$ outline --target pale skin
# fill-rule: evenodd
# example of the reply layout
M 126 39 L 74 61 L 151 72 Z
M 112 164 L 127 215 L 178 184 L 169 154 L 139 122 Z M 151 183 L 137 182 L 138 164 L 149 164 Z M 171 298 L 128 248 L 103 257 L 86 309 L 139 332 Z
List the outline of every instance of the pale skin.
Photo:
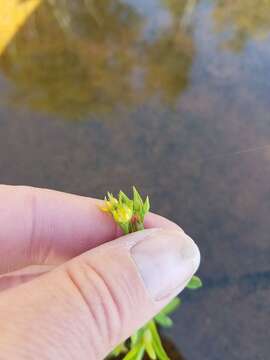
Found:
M 144 233 L 151 237 L 161 235 L 178 237 L 181 242 L 184 232 L 174 223 L 158 215 L 148 214 L 145 223 L 146 228 L 159 228 L 164 230 L 147 230 L 124 238 L 110 216 L 100 211 L 98 207 L 100 200 L 45 189 L 0 185 L 0 324 L 0 359 L 40 359 L 92 359 L 101 360 L 121 341 L 125 339 L 152 317 L 185 286 L 181 283 L 167 296 L 156 301 L 147 289 L 130 254 L 131 246 L 141 241 Z M 186 281 L 192 276 L 199 264 L 199 254 L 195 253 L 194 270 L 181 270 Z

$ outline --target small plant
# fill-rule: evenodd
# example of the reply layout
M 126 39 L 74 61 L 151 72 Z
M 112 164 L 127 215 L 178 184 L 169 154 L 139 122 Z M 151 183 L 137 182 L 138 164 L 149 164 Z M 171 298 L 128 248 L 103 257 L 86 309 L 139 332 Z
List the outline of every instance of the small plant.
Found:
M 158 326 L 167 328 L 172 326 L 173 322 L 169 315 L 181 304 L 180 298 L 176 297 L 157 315 L 149 322 L 144 326 L 138 330 L 125 342 L 118 345 L 108 357 L 118 357 L 122 356 L 123 360 L 141 360 L 146 355 L 153 360 L 170 360 L 162 344 L 158 330 Z M 118 224 L 125 234 L 127 234 L 144 229 L 144 221 L 145 215 L 150 211 L 150 202 L 148 196 L 147 196 L 144 202 L 135 187 L 133 187 L 133 198 L 129 199 L 121 190 L 119 194 L 117 199 L 109 192 L 105 198 L 104 203 L 100 209 L 112 215 L 116 223 Z M 198 276 L 193 276 L 186 287 L 192 290 L 202 287 L 202 283 Z

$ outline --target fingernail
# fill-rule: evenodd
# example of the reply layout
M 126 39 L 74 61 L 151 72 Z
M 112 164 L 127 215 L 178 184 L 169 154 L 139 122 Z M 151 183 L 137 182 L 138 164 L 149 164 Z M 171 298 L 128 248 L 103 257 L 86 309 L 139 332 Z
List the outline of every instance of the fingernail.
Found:
M 146 237 L 131 248 L 131 254 L 135 262 L 146 287 L 149 292 L 151 297 L 156 301 L 165 299 L 182 290 L 198 268 L 200 261 L 200 255 L 199 250 L 194 241 L 183 232 L 171 230 L 164 230 L 160 229 L 150 233 Z

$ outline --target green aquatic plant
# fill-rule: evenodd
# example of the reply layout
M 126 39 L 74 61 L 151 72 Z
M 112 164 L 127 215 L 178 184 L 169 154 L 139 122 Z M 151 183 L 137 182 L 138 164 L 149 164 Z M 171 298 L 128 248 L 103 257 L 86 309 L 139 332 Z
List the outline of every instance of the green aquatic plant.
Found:
M 176 297 L 157 315 L 149 322 L 141 328 L 136 331 L 127 341 L 118 345 L 109 355 L 109 357 L 120 357 L 124 360 L 142 360 L 146 354 L 150 360 L 170 360 L 163 346 L 158 330 L 158 326 L 166 328 L 171 327 L 173 324 L 170 314 L 176 310 L 181 303 L 180 297 Z M 102 211 L 109 213 L 125 234 L 127 234 L 144 229 L 144 221 L 145 215 L 150 211 L 150 203 L 148 195 L 144 201 L 138 191 L 133 186 L 133 198 L 131 199 L 124 193 L 120 191 L 117 199 L 112 193 L 108 193 L 104 200 L 104 204 L 100 207 Z M 202 287 L 202 283 L 198 276 L 193 276 L 186 287 L 192 290 Z

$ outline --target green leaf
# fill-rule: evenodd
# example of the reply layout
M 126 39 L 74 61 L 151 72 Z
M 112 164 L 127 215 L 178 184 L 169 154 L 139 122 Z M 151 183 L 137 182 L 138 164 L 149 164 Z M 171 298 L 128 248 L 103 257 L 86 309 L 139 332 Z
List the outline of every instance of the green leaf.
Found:
M 173 322 L 171 318 L 170 318 L 166 315 L 161 312 L 162 313 L 160 313 L 154 317 L 155 320 L 158 324 L 159 325 L 167 328 L 172 326 L 173 324 Z
M 156 354 L 152 344 L 153 340 L 152 338 L 152 334 L 150 330 L 150 329 L 147 328 L 144 333 L 143 339 L 145 348 L 146 351 L 151 360 L 156 360 Z
M 150 204 L 149 197 L 147 196 L 145 201 L 143 205 L 143 216 L 145 216 L 150 210 Z
M 145 349 L 143 345 L 144 344 L 138 344 L 130 350 L 123 359 L 124 360 L 141 360 L 144 354 Z
M 132 347 L 137 343 L 139 336 L 139 331 L 137 331 L 132 335 L 131 335 L 130 339 L 131 343 L 131 347 Z
M 180 305 L 181 303 L 181 299 L 178 297 L 175 298 L 167 305 L 162 309 L 160 313 L 165 314 L 163 315 L 168 315 L 175 311 Z
M 109 201 L 114 201 L 115 198 L 114 197 L 112 193 L 108 192 L 107 193 L 107 194 Z
M 188 289 L 194 290 L 202 287 L 202 283 L 201 279 L 197 276 L 193 276 L 187 286 Z
M 129 234 L 129 223 L 120 223 L 117 225 L 119 225 L 122 230 L 123 230 L 124 234 Z
M 145 351 L 144 347 L 141 347 L 141 348 L 138 352 L 137 356 L 135 360 L 142 360 L 144 355 Z
M 133 200 L 134 212 L 141 216 L 142 216 L 143 202 L 143 201 L 139 193 L 135 187 L 134 185 L 133 187 Z
M 144 327 L 138 330 L 134 333 L 133 334 L 130 338 L 131 340 L 131 347 L 134 347 L 138 342 L 142 341 L 142 339 L 144 331 Z
M 128 197 L 123 191 L 120 191 L 119 194 L 119 200 L 120 202 L 125 204 L 131 209 L 133 209 L 133 201 L 130 199 Z
M 125 347 L 125 343 L 122 343 L 117 346 L 115 348 L 110 354 L 109 356 L 117 357 L 118 356 L 121 354 L 126 353 L 128 350 L 126 346 Z
M 161 340 L 159 335 L 155 324 L 154 321 L 150 321 L 149 324 L 149 328 L 151 331 L 152 336 L 153 340 L 153 345 L 155 352 L 158 357 L 159 360 L 170 360 L 170 359 L 166 353 L 166 352 L 162 345 Z

